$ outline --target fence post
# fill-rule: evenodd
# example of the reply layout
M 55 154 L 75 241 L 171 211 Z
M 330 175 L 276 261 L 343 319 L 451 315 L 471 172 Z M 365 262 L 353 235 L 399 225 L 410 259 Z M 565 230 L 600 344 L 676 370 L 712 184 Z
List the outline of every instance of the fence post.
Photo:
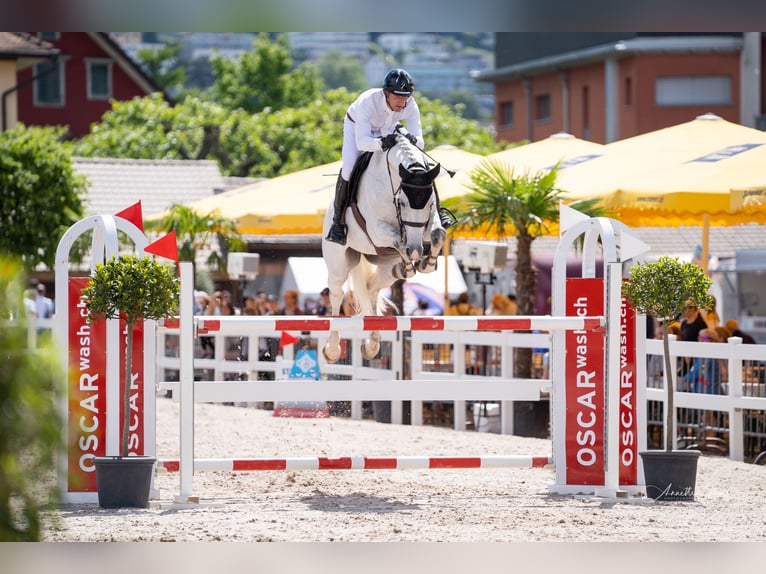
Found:
M 736 406 L 732 398 L 743 396 L 743 360 L 737 356 L 737 351 L 742 342 L 742 337 L 731 337 L 727 340 L 729 344 L 728 349 L 729 353 L 728 360 L 728 393 L 730 401 L 729 413 L 729 460 L 744 461 L 744 429 L 742 409 Z

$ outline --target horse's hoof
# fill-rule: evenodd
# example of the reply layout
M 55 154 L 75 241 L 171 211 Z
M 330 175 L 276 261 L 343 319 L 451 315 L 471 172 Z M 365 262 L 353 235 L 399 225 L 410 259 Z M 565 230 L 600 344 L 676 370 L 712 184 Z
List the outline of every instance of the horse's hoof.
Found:
M 367 343 L 362 343 L 361 347 L 361 351 L 363 358 L 367 360 L 371 360 L 375 358 L 378 354 L 380 350 L 380 343 L 372 341 L 368 341 Z
M 340 356 L 340 348 L 336 353 L 330 354 L 328 346 L 325 346 L 322 352 L 326 362 L 332 364 L 336 363 Z

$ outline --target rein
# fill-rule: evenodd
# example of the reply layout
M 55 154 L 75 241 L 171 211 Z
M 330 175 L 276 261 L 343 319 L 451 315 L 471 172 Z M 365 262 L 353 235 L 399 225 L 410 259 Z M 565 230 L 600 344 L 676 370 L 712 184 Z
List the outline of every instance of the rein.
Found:
M 407 188 L 419 190 L 424 190 L 429 189 L 433 192 L 433 184 L 423 185 L 411 183 L 401 183 L 398 187 L 394 185 L 393 176 L 391 169 L 391 162 L 387 161 L 387 167 L 393 202 L 400 233 L 400 238 L 404 241 L 406 237 L 405 227 L 422 228 L 427 227 L 431 219 L 430 212 L 434 209 L 429 207 L 429 216 L 422 222 L 402 220 L 400 195 L 403 191 L 407 195 Z M 367 228 L 366 221 L 358 207 L 357 201 L 351 204 L 352 213 L 357 223 L 367 237 L 373 245 L 378 256 L 387 256 L 398 255 L 398 251 L 392 247 L 382 247 L 376 246 L 370 237 Z M 408 147 L 405 151 L 412 161 L 411 165 L 420 165 L 425 171 L 425 169 L 417 160 L 412 150 Z M 390 152 L 390 148 L 386 153 L 387 159 Z

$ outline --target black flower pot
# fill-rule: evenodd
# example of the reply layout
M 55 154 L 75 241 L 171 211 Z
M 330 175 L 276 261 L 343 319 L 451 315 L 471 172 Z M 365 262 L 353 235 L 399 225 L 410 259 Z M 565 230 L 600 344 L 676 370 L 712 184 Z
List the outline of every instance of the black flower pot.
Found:
M 98 494 L 99 506 L 103 508 L 114 508 L 127 507 L 144 508 L 148 507 L 155 458 L 148 456 L 130 456 L 126 457 L 114 456 L 105 456 L 101 457 L 94 457 Z
M 642 458 L 647 496 L 656 500 L 669 501 L 689 501 L 694 500 L 696 481 L 697 462 L 701 452 L 697 450 L 676 450 L 672 451 L 654 450 L 639 453 Z

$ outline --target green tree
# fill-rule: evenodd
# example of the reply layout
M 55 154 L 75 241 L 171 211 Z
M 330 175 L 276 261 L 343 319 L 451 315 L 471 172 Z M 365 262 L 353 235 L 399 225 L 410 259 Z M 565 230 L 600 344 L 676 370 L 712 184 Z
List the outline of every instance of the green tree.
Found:
M 51 338 L 42 338 L 37 348 L 28 348 L 28 333 L 23 300 L 24 283 L 21 265 L 15 260 L 0 257 L 0 321 L 15 320 L 15 324 L 0 327 L 0 466 L 0 541 L 36 541 L 40 539 L 41 521 L 40 513 L 48 505 L 58 501 L 58 489 L 49 482 L 56 463 L 56 453 L 64 445 L 61 430 L 64 426 L 56 404 L 61 382 L 67 377 Z
M 0 252 L 20 257 L 24 266 L 30 270 L 41 263 L 53 267 L 57 244 L 64 231 L 83 216 L 82 198 L 85 191 L 85 180 L 74 172 L 70 154 L 61 140 L 66 132 L 64 128 L 18 126 L 14 129 L 0 134 L 0 226 Z
M 134 326 L 140 320 L 157 320 L 169 317 L 178 306 L 179 284 L 174 267 L 162 264 L 152 257 L 146 256 L 140 258 L 132 255 L 113 256 L 105 263 L 97 263 L 94 275 L 90 279 L 87 287 L 81 291 L 87 302 L 88 320 L 109 319 L 117 319 L 124 321 L 127 329 L 124 380 L 131 381 L 134 332 Z M 121 407 L 123 419 L 121 438 L 121 457 L 127 457 L 129 453 L 130 405 L 131 384 L 125 384 Z
M 225 175 L 246 176 L 257 176 L 276 173 L 279 168 L 278 156 L 259 137 L 258 123 L 255 117 L 241 110 L 230 111 L 219 105 L 190 95 L 171 107 L 159 93 L 141 98 L 113 103 L 111 110 L 105 113 L 101 122 L 92 126 L 90 133 L 73 144 L 74 153 L 87 157 L 109 157 L 151 159 L 208 159 L 217 161 Z
M 241 251 L 245 244 L 238 232 L 234 220 L 222 217 L 217 211 L 202 215 L 180 203 L 175 203 L 170 207 L 165 216 L 159 219 L 145 222 L 147 230 L 151 230 L 168 232 L 175 231 L 178 245 L 179 260 L 195 262 L 197 253 L 200 249 L 210 249 L 211 253 L 207 262 L 210 269 L 225 272 L 227 255 L 231 251 Z M 216 241 L 218 245 L 218 250 L 214 249 Z
M 361 92 L 368 88 L 363 64 L 358 58 L 343 52 L 335 50 L 330 50 L 322 55 L 317 63 L 318 74 L 325 86 L 329 89 L 339 88 L 344 87 L 352 92 Z
M 516 286 L 517 312 L 521 315 L 535 315 L 536 272 L 532 259 L 532 243 L 536 238 L 550 233 L 549 224 L 558 222 L 560 203 L 567 193 L 556 186 L 558 165 L 547 172 L 515 174 L 513 169 L 506 161 L 494 160 L 483 160 L 472 172 L 465 195 L 445 200 L 444 205 L 457 213 L 461 224 L 490 236 L 503 240 L 512 235 L 516 235 Z M 531 349 L 518 349 L 516 355 L 516 376 L 529 377 L 531 373 Z M 569 205 L 591 216 L 604 215 L 605 211 L 596 207 L 597 200 L 585 200 Z
M 143 68 L 157 83 L 161 87 L 166 90 L 172 91 L 180 89 L 185 85 L 187 78 L 185 70 L 179 62 L 179 56 L 182 46 L 178 38 L 170 38 L 165 45 L 154 48 L 145 48 L 138 51 L 137 55 Z
M 652 315 L 659 321 L 663 332 L 663 346 L 666 399 L 665 408 L 666 421 L 665 432 L 666 451 L 673 451 L 675 440 L 673 433 L 675 412 L 674 395 L 675 384 L 673 378 L 674 368 L 671 363 L 669 343 L 669 326 L 687 306 L 709 309 L 714 303 L 713 298 L 708 292 L 712 284 L 711 280 L 698 265 L 662 255 L 656 262 L 639 262 L 632 266 L 630 279 L 623 287 L 623 293 L 637 313 Z
M 272 42 L 266 33 L 260 33 L 253 42 L 253 50 L 242 54 L 236 60 L 216 55 L 210 60 L 216 81 L 206 93 L 206 97 L 228 109 L 242 109 L 251 113 L 259 112 L 268 109 L 277 110 L 287 107 L 298 107 L 318 97 L 321 92 L 321 82 L 316 73 L 316 67 L 304 64 L 294 70 L 286 36 L 282 33 Z

